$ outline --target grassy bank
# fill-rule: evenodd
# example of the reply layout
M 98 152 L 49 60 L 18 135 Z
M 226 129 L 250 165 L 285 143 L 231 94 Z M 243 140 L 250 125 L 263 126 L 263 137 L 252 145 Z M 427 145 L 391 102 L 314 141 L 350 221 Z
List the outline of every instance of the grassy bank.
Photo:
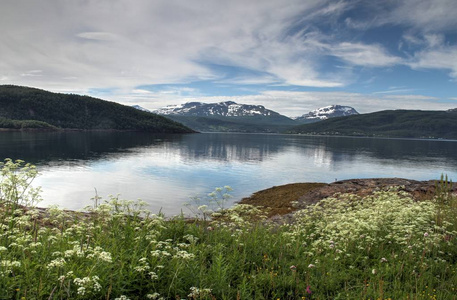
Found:
M 180 217 L 167 219 L 162 215 L 153 214 L 144 209 L 144 203 L 120 200 L 117 196 L 105 201 L 96 198 L 88 214 L 66 212 L 53 207 L 44 212 L 31 208 L 39 198 L 39 190 L 32 189 L 30 183 L 37 174 L 35 167 L 18 162 L 6 161 L 1 170 L 0 197 L 0 299 L 456 299 L 457 287 L 457 200 L 447 192 L 448 188 L 443 180 L 436 197 L 417 203 L 408 195 L 393 189 L 362 197 L 345 194 L 326 199 L 295 214 L 294 222 L 282 225 L 269 221 L 257 207 L 244 204 L 218 211 L 208 220 L 211 211 L 205 204 L 195 208 L 202 218 L 190 221 Z M 228 188 L 219 188 L 210 197 L 220 205 L 227 196 Z

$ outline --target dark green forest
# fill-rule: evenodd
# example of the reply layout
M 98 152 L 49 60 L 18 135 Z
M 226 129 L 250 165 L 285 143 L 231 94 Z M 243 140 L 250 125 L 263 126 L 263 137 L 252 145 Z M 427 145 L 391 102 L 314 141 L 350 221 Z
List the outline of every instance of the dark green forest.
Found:
M 297 124 L 294 120 L 281 116 L 248 116 L 242 117 L 210 116 L 204 117 L 194 116 L 168 115 L 167 117 L 183 124 L 195 130 L 203 132 L 233 132 L 256 133 L 278 133 L 286 130 Z
M 401 110 L 389 110 L 372 113 L 349 116 L 330 119 L 315 123 L 297 126 L 287 131 L 287 133 L 294 133 L 314 135 L 337 135 L 360 136 L 394 137 L 413 138 L 432 138 L 457 139 L 457 110 L 441 111 Z
M 194 131 L 181 124 L 161 116 L 138 110 L 128 106 L 87 96 L 55 93 L 33 88 L 8 85 L 1 85 L 0 90 L 0 128 L 21 129 L 69 129 L 92 130 L 134 130 L 161 133 L 189 133 Z

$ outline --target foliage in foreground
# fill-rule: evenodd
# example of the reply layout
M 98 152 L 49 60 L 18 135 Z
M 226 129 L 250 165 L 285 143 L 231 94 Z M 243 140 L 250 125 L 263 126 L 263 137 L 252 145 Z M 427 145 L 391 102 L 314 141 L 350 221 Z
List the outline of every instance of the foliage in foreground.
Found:
M 144 203 L 120 200 L 115 196 L 99 205 L 101 199 L 96 199 L 94 207 L 89 208 L 90 213 L 77 213 L 51 208 L 44 213 L 37 209 L 21 207 L 38 198 L 36 189 L 29 193 L 30 183 L 37 174 L 33 166 L 7 160 L 2 168 L 0 229 L 0 298 L 7 299 L 389 299 L 455 299 L 457 284 L 456 199 L 443 188 L 437 197 L 419 203 L 394 189 L 361 198 L 350 195 L 337 195 L 299 212 L 295 216 L 295 222 L 287 225 L 279 225 L 266 220 L 259 209 L 244 204 L 218 211 L 211 221 L 199 220 L 189 221 L 181 217 L 165 220 L 164 215 L 155 215 L 143 209 Z M 227 198 L 224 188 L 209 196 L 217 202 L 217 194 Z M 199 209 L 206 218 L 209 208 L 203 204 Z

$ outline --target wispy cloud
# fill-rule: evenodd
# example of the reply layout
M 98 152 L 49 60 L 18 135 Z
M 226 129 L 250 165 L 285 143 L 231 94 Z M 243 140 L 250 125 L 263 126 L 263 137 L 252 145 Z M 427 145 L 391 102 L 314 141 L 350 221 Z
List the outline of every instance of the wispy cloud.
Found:
M 457 46 L 446 46 L 442 46 L 433 48 L 429 48 L 422 51 L 416 53 L 413 60 L 409 64 L 412 68 L 423 69 L 442 69 L 450 71 L 450 76 L 457 80 Z
M 338 57 L 346 61 L 351 64 L 362 66 L 371 67 L 383 67 L 390 66 L 401 63 L 402 59 L 398 57 L 392 55 L 387 52 L 382 46 L 378 45 L 371 45 L 356 43 L 343 42 L 339 44 L 330 46 L 330 50 L 333 55 Z
M 107 32 L 81 32 L 76 35 L 77 37 L 90 40 L 107 41 L 113 41 L 119 38 L 114 34 Z
M 359 104 L 362 110 L 372 107 L 404 107 L 412 104 L 409 99 L 389 99 L 388 95 L 397 93 L 410 94 L 418 89 L 410 83 L 394 91 L 387 88 L 391 80 L 381 73 L 388 68 L 407 68 L 412 72 L 425 69 L 449 74 L 453 80 L 457 78 L 457 47 L 455 43 L 457 23 L 457 7 L 454 0 L 411 0 L 389 1 L 329 0 L 259 0 L 205 1 L 133 0 L 66 1 L 56 0 L 40 1 L 16 0 L 0 2 L 0 82 L 34 86 L 60 92 L 88 93 L 92 91 L 106 98 L 131 103 L 138 101 L 152 108 L 167 103 L 205 96 L 199 89 L 189 90 L 195 82 L 209 82 L 215 89 L 223 83 L 239 91 L 244 86 L 259 85 L 263 91 L 280 86 L 284 89 L 310 88 L 328 92 L 261 92 L 239 98 L 248 101 L 265 101 L 276 108 L 284 106 L 284 112 L 290 114 L 296 109 L 312 109 L 341 101 Z M 343 89 L 377 84 L 377 94 L 343 93 Z M 152 91 L 141 89 L 145 86 L 181 84 L 183 89 L 173 88 Z M 429 98 L 427 105 L 434 106 Z
M 147 84 L 184 83 L 196 80 L 227 80 L 220 71 L 210 68 L 209 64 L 224 64 L 235 67 L 242 67 L 270 74 L 273 83 L 318 87 L 339 87 L 347 84 L 348 72 L 325 73 L 321 69 L 322 58 L 326 55 L 336 55 L 349 64 L 372 66 L 391 65 L 399 61 L 377 45 L 365 45 L 361 43 L 335 43 L 311 25 L 337 18 L 352 5 L 347 1 L 303 1 L 295 0 L 285 3 L 279 0 L 262 1 L 198 2 L 191 3 L 181 2 L 136 0 L 134 4 L 127 0 L 112 1 L 66 2 L 51 0 L 44 3 L 22 0 L 2 3 L 0 24 L 4 29 L 0 35 L 0 55 L 8 58 L 0 63 L 2 75 L 23 84 L 65 89 L 114 87 L 121 88 Z M 42 70 L 43 78 L 19 78 L 31 67 Z M 250 78 L 232 79 L 239 84 L 254 82 L 269 82 L 251 73 Z

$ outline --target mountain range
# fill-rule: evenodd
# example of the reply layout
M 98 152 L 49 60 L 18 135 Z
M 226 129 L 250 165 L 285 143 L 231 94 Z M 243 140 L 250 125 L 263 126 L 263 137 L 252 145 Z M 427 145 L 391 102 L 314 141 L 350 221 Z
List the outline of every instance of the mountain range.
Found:
M 309 112 L 295 118 L 289 118 L 267 109 L 263 106 L 238 104 L 234 102 L 224 102 L 207 104 L 196 102 L 192 102 L 181 105 L 171 106 L 155 111 L 199 131 L 226 131 L 249 132 L 272 132 L 291 133 L 311 135 L 333 135 L 389 137 L 457 139 L 457 108 L 445 111 L 395 110 L 389 110 L 364 114 L 359 114 L 353 107 L 338 105 L 325 106 Z
M 272 132 L 314 135 L 336 135 L 359 136 L 457 139 L 457 109 L 451 109 L 446 111 L 388 110 L 364 114 L 359 114 L 351 107 L 336 105 L 320 108 L 293 119 L 259 105 L 238 104 L 231 101 L 216 103 L 209 103 L 192 102 L 180 105 L 168 106 L 153 113 L 139 106 L 131 107 L 87 96 L 54 93 L 34 88 L 6 85 L 1 85 L 0 90 L 0 129 L 47 129 L 51 130 L 66 129 L 93 130 L 137 130 L 161 133 L 178 133 L 218 131 L 223 132 Z
M 169 117 L 173 120 L 180 122 L 195 130 L 209 132 L 215 131 L 236 132 L 281 132 L 299 124 L 315 122 L 336 117 L 354 114 L 358 114 L 356 110 L 351 107 L 346 106 L 334 105 L 315 110 L 296 118 L 290 118 L 280 114 L 272 110 L 267 109 L 262 105 L 257 105 L 239 104 L 232 101 L 225 101 L 227 102 L 212 103 L 190 102 L 178 105 L 170 105 L 152 112 Z M 136 108 L 145 110 L 141 106 Z

